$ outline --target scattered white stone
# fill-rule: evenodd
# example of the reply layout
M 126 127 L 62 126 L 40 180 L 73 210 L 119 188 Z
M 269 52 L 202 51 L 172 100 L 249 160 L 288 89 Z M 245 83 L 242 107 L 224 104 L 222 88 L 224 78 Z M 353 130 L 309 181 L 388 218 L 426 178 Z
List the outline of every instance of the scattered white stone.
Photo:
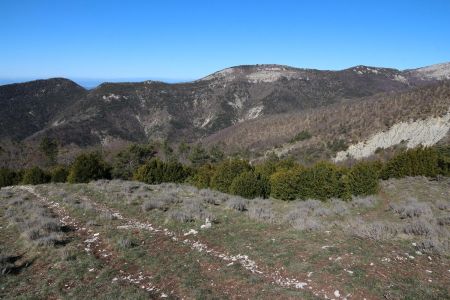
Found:
M 340 297 L 340 293 L 339 290 L 335 290 L 334 292 L 334 296 L 336 297 Z
M 211 228 L 211 223 L 206 224 L 201 225 L 200 229 L 201 228 L 202 229 L 207 229 Z
M 96 269 L 92 268 L 87 271 L 92 272 Z
M 432 273 L 432 271 L 430 270 L 424 270 L 428 273 Z
M 184 236 L 195 235 L 199 232 L 193 229 L 192 229 L 190 230 L 186 233 L 185 232 Z

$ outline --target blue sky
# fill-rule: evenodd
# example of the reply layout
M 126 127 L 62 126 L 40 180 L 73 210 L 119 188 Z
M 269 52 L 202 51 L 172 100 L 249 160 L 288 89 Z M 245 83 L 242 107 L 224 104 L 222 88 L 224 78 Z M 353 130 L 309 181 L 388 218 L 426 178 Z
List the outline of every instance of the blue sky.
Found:
M 45 78 L 59 76 L 83 80 L 90 79 L 163 79 L 169 81 L 196 79 L 223 68 L 243 64 L 274 63 L 300 67 L 324 69 L 340 69 L 360 64 L 392 67 L 403 69 L 450 61 L 450 0 L 405 1 L 363 0 L 296 1 L 234 0 L 183 1 L 169 0 L 151 1 L 39 0 L 0 0 L 0 79 Z

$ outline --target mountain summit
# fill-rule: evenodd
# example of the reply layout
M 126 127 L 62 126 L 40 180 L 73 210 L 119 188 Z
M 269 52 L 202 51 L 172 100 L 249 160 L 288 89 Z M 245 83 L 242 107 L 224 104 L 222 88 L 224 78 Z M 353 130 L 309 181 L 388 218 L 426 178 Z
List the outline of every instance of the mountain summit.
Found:
M 394 93 L 402 93 L 438 83 L 450 77 L 450 62 L 411 70 L 400 71 L 395 69 L 364 66 L 357 66 L 343 70 L 333 71 L 295 68 L 281 65 L 246 65 L 227 68 L 192 82 L 172 84 L 154 81 L 131 83 L 105 83 L 92 90 L 86 90 L 69 80 L 59 78 L 0 86 L 0 103 L 2 108 L 0 112 L 0 140 L 5 141 L 24 141 L 33 143 L 40 140 L 45 136 L 56 138 L 62 146 L 72 144 L 81 147 L 110 144 L 117 142 L 143 142 L 153 139 L 167 139 L 171 141 L 197 141 L 232 126 L 254 120 L 288 113 L 293 114 L 328 107 L 338 107 L 349 101 L 357 102 L 361 99 Z

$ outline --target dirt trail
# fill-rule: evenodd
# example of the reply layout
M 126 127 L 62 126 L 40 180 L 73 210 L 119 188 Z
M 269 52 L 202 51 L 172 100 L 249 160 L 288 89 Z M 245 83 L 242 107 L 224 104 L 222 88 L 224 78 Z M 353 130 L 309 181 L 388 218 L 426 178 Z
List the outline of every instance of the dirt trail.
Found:
M 35 191 L 34 187 L 30 186 L 18 186 L 17 188 L 32 194 L 40 201 L 49 207 L 52 211 L 58 215 L 62 224 L 71 228 L 84 242 L 84 251 L 95 256 L 98 259 L 118 271 L 120 275 L 113 279 L 113 283 L 120 282 L 137 286 L 137 287 L 147 291 L 151 298 L 164 298 L 168 297 L 169 293 L 165 293 L 151 282 L 152 276 L 141 271 L 139 271 L 139 266 L 134 266 L 128 262 L 126 268 L 135 272 L 123 271 L 125 268 L 124 264 L 117 258 L 117 254 L 112 251 L 110 247 L 99 234 L 90 229 L 83 227 L 82 224 L 70 216 L 64 208 L 58 203 L 51 200 Z M 171 297 L 177 298 L 172 292 Z
M 95 201 L 83 195 L 81 199 L 90 203 L 98 210 L 102 212 L 111 214 L 126 223 L 117 227 L 117 229 L 128 230 L 144 230 L 156 235 L 163 236 L 178 244 L 189 247 L 191 250 L 206 254 L 220 260 L 224 263 L 223 267 L 234 264 L 240 264 L 243 268 L 273 284 L 286 288 L 306 290 L 318 297 L 326 299 L 344 299 L 351 298 L 352 294 L 345 294 L 340 290 L 328 285 L 324 286 L 320 283 L 313 282 L 307 274 L 303 274 L 302 279 L 294 278 L 286 276 L 284 271 L 276 269 L 274 270 L 264 266 L 259 265 L 247 255 L 243 254 L 238 254 L 234 255 L 211 248 L 206 244 L 198 240 L 190 239 L 185 236 L 179 235 L 165 228 L 159 227 L 147 222 L 142 222 L 132 218 L 124 217 L 121 213 Z

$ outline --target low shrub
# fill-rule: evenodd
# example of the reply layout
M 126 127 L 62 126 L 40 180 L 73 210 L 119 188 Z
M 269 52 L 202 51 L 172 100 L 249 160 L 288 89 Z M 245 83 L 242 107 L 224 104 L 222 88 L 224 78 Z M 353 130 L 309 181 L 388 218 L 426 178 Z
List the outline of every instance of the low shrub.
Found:
M 50 181 L 50 177 L 48 174 L 38 167 L 34 167 L 29 169 L 28 169 L 24 172 L 22 180 L 22 184 L 29 184 L 33 185 L 40 184 L 48 183 Z
M 349 182 L 351 193 L 356 196 L 360 195 L 364 196 L 374 194 L 378 192 L 379 188 L 379 178 L 381 167 L 380 163 L 376 162 L 359 162 L 353 166 L 350 170 L 349 175 Z
M 69 175 L 69 170 L 64 166 L 57 166 L 52 169 L 50 173 L 51 178 L 51 182 L 56 183 L 62 183 L 67 181 L 68 173 Z
M 144 145 L 134 144 L 119 152 L 113 159 L 112 163 L 111 174 L 113 178 L 127 179 L 131 179 L 133 175 L 136 171 L 138 167 L 155 156 L 156 152 L 153 146 L 149 145 Z
M 184 201 L 181 207 L 169 211 L 169 217 L 175 221 L 184 222 L 193 222 L 197 220 L 203 221 L 207 219 L 211 221 L 217 220 L 211 212 L 207 211 L 203 204 L 196 200 L 192 199 L 190 200 Z
M 426 216 L 432 216 L 432 211 L 430 207 L 427 203 L 419 202 L 413 198 L 408 200 L 397 203 L 391 203 L 389 206 L 390 210 L 397 214 L 402 219 L 419 217 Z
M 310 139 L 313 136 L 309 132 L 304 130 L 295 135 L 290 141 L 290 143 L 294 143 L 298 141 L 302 141 Z
M 86 183 L 93 180 L 104 179 L 111 179 L 110 168 L 102 158 L 99 153 L 94 152 L 94 153 L 81 154 L 76 158 L 74 162 L 70 168 L 69 174 L 67 180 L 71 183 Z
M 403 231 L 405 234 L 412 235 L 424 236 L 428 236 L 434 233 L 434 228 L 432 224 L 428 221 L 423 219 L 414 219 L 404 226 Z
M 248 162 L 243 160 L 237 159 L 228 160 L 224 161 L 218 165 L 215 170 L 214 174 L 211 180 L 211 187 L 225 193 L 230 193 L 230 187 L 233 181 L 237 176 L 246 171 L 251 171 L 252 169 Z
M 310 168 L 306 169 L 299 174 L 298 191 L 298 197 L 302 199 L 306 199 L 310 198 L 324 200 L 331 198 L 340 198 L 347 194 L 348 187 L 344 185 L 343 176 L 343 171 L 334 164 L 327 162 L 320 162 Z
M 172 205 L 181 201 L 176 196 L 170 195 L 164 194 L 166 195 L 161 195 L 156 198 L 153 198 L 145 201 L 142 205 L 142 209 L 145 211 L 149 211 L 154 209 L 158 209 L 163 211 L 167 211 L 170 207 Z
M 358 196 L 352 197 L 351 204 L 356 207 L 363 208 L 369 208 L 374 207 L 377 203 L 378 201 L 376 197 L 371 195 L 367 196 Z
M 400 178 L 408 176 L 419 176 L 436 177 L 439 173 L 439 158 L 437 150 L 434 148 L 428 148 L 420 147 L 415 149 L 410 149 L 395 156 L 387 162 L 381 173 L 381 177 L 384 179 L 393 178 Z
M 236 195 L 246 198 L 251 199 L 257 197 L 261 197 L 266 198 L 268 195 L 268 181 L 263 179 L 262 177 L 257 175 L 251 171 L 247 171 L 242 173 L 233 179 L 230 188 L 230 193 Z
M 211 179 L 214 174 L 215 170 L 213 166 L 209 164 L 205 164 L 194 171 L 194 173 L 189 180 L 189 183 L 200 189 L 205 189 L 210 187 L 211 185 Z
M 285 200 L 292 200 L 296 199 L 299 195 L 299 190 L 301 182 L 301 170 L 297 169 L 293 169 L 289 170 L 281 170 L 274 173 L 270 178 L 271 196 L 278 199 Z
M 238 197 L 233 197 L 235 198 L 231 198 L 226 201 L 226 206 L 232 209 L 243 212 L 243 211 L 247 211 L 248 207 L 248 200 Z
M 390 239 L 394 237 L 398 234 L 398 230 L 396 225 L 392 223 L 378 221 L 367 223 L 360 220 L 350 226 L 350 233 L 358 237 L 367 239 L 378 240 L 385 240 Z
M 138 168 L 134 175 L 134 179 L 150 184 L 159 184 L 165 182 L 172 182 L 179 183 L 185 181 L 191 173 L 190 169 L 184 167 L 181 163 L 173 161 L 171 162 L 164 162 L 159 159 L 155 158 Z
M 22 174 L 19 173 L 9 169 L 4 168 L 0 168 L 0 188 L 2 187 L 14 185 L 18 184 L 21 180 Z
M 247 213 L 250 218 L 263 221 L 266 222 L 275 222 L 276 218 L 272 208 L 272 203 L 270 200 L 258 199 L 254 199 L 248 202 L 248 209 Z

